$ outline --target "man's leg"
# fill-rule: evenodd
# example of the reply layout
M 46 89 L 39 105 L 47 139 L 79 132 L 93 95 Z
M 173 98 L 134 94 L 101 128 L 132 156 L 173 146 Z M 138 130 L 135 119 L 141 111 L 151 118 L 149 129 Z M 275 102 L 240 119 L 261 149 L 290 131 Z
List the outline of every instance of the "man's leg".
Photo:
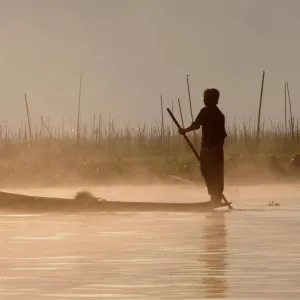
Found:
M 211 197 L 211 200 L 215 200 L 215 196 L 216 192 L 215 193 L 216 188 L 215 187 L 214 172 L 212 164 L 213 164 L 212 155 L 212 153 L 209 148 L 203 148 L 201 149 L 200 158 L 200 169 L 206 185 L 208 193 Z
M 208 193 L 212 198 L 213 195 L 213 190 L 211 185 L 210 174 L 210 166 L 207 162 L 203 161 L 202 161 L 200 165 L 200 169 L 206 185 Z
M 219 152 L 219 156 L 220 160 L 219 161 L 220 165 L 219 172 L 219 189 L 222 194 L 223 194 L 224 188 L 224 154 L 223 147 L 222 147 Z
M 216 196 L 216 201 L 220 203 L 222 200 L 222 196 L 224 189 L 224 156 L 223 149 L 222 147 L 214 148 L 213 155 L 213 171 L 214 185 L 215 189 L 214 193 Z
M 222 195 L 224 188 L 224 167 L 223 148 L 217 148 L 205 148 L 201 149 L 201 156 L 200 154 L 201 162 L 201 171 L 205 181 L 208 191 L 209 195 L 211 196 L 211 200 L 219 204 L 222 200 Z

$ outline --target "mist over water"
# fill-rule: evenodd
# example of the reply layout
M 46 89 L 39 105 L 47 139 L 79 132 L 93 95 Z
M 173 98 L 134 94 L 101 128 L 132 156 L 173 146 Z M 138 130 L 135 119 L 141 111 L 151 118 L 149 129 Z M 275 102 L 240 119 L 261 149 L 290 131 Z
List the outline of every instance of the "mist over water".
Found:
M 0 300 L 69 299 L 185 299 L 300 299 L 300 201 L 299 166 L 293 158 L 298 153 L 300 137 L 299 100 L 299 17 L 300 1 L 266 1 L 132 0 L 68 0 L 10 0 L 1 2 L 0 18 L 1 48 L 1 95 L 6 104 L 1 106 L 0 127 L 0 177 L 1 191 L 49 198 L 22 197 L 0 193 Z M 108 201 L 151 202 L 140 206 L 175 207 L 171 205 L 151 205 L 164 202 L 179 203 L 207 202 L 209 198 L 198 164 L 166 112 L 169 107 L 182 126 L 189 126 L 203 106 L 203 90 L 216 87 L 220 92 L 220 108 L 226 117 L 225 170 L 225 194 L 235 209 L 222 208 L 209 213 L 183 212 L 101 212 L 103 207 L 130 206 L 123 203 L 96 202 L 94 197 L 75 197 L 79 191 L 87 191 Z M 199 152 L 201 133 L 187 134 Z M 271 201 L 279 203 L 276 207 L 268 206 Z M 71 198 L 73 202 L 55 198 Z M 92 210 L 82 211 L 85 205 Z M 258 106 L 261 119 L 257 120 Z M 260 85 L 262 71 L 264 84 Z M 256 130 L 260 123 L 260 135 Z
M 65 187 L 35 188 L 13 188 L 2 189 L 2 191 L 17 193 L 36 196 L 53 197 L 68 197 L 72 198 L 77 192 L 85 190 L 90 192 L 96 196 L 100 196 L 108 200 L 127 201 L 135 201 L 156 202 L 154 201 L 163 202 L 201 202 L 210 200 L 206 189 L 203 185 L 199 186 L 195 184 L 144 184 L 134 184 L 107 185 L 99 186 L 85 185 L 73 187 L 69 186 Z M 294 182 L 293 184 L 266 184 L 246 186 L 238 185 L 230 185 L 225 187 L 224 193 L 229 199 L 235 203 L 242 203 L 249 198 L 249 204 L 251 205 L 265 201 L 263 204 L 273 200 L 284 201 L 288 201 L 299 193 L 300 196 L 300 184 Z
M 4 246 L 0 248 L 0 289 L 1 299 L 104 299 L 204 299 L 208 298 L 229 299 L 298 299 L 300 295 L 298 276 L 300 269 L 300 245 L 298 240 L 300 210 L 299 197 L 299 187 L 283 185 L 249 187 L 228 187 L 225 194 L 237 209 L 231 212 L 226 209 L 209 213 L 132 213 L 20 214 L 0 214 L 0 238 Z M 175 186 L 167 185 L 125 186 L 87 187 L 68 189 L 32 189 L 14 190 L 14 192 L 43 196 L 72 197 L 78 190 L 87 189 L 95 195 L 112 200 L 129 201 L 186 202 L 207 201 L 206 189 L 189 185 Z M 268 202 L 273 200 L 280 203 L 280 207 L 267 207 Z

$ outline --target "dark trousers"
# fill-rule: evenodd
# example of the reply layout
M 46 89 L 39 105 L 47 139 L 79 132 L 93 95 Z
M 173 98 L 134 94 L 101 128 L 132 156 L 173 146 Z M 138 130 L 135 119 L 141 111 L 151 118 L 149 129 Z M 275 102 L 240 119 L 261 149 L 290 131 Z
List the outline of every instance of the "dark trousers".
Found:
M 210 148 L 202 147 L 200 153 L 200 169 L 205 181 L 209 195 L 212 197 L 217 198 L 220 202 L 222 199 L 222 195 L 224 188 L 224 156 L 223 147 L 214 147 Z

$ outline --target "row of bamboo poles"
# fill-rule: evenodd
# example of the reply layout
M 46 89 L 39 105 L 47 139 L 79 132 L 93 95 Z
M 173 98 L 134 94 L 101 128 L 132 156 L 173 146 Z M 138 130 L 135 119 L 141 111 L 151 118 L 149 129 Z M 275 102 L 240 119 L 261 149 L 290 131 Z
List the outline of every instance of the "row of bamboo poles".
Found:
M 98 116 L 94 115 L 93 120 L 81 124 L 79 135 L 76 129 L 76 120 L 70 119 L 68 123 L 63 119 L 60 127 L 50 126 L 50 118 L 40 118 L 40 124 L 31 126 L 31 135 L 24 121 L 19 127 L 10 127 L 9 124 L 0 124 L 0 147 L 12 145 L 30 145 L 33 147 L 46 144 L 48 145 L 53 144 L 62 146 L 67 145 L 77 148 L 78 134 L 80 137 L 80 149 L 90 145 L 95 146 L 100 150 L 106 149 L 108 152 L 113 148 L 117 148 L 123 151 L 137 152 L 142 151 L 149 153 L 153 152 L 158 153 L 171 153 L 168 151 L 183 151 L 190 152 L 185 143 L 182 137 L 178 135 L 173 126 L 156 124 L 141 124 L 136 128 L 132 128 L 128 126 L 123 128 L 118 128 L 112 118 L 107 122 L 103 121 L 100 113 Z M 260 148 L 262 152 L 266 146 L 281 149 L 284 144 L 286 148 L 291 147 L 295 150 L 299 146 L 300 128 L 300 120 L 293 119 L 295 127 L 292 134 L 286 136 L 285 123 L 271 123 L 271 128 L 266 129 L 266 121 L 262 121 L 260 127 Z M 257 126 L 256 121 L 250 120 L 241 124 L 234 123 L 227 127 L 228 137 L 226 140 L 226 147 L 230 147 L 239 151 L 256 152 L 257 143 Z M 193 143 L 199 150 L 201 134 L 189 133 L 190 138 L 194 138 Z M 145 151 L 148 147 L 150 151 Z
M 161 124 L 144 124 L 140 125 L 136 128 L 116 128 L 115 124 L 113 119 L 109 118 L 108 124 L 104 124 L 101 113 L 98 115 L 94 114 L 92 122 L 81 123 L 81 104 L 82 72 L 80 76 L 78 106 L 78 111 L 76 123 L 71 117 L 68 127 L 63 117 L 61 126 L 57 128 L 50 126 L 50 117 L 46 122 L 43 116 L 40 117 L 40 125 L 34 124 L 32 126 L 29 107 L 26 93 L 25 96 L 25 103 L 27 118 L 27 125 L 23 123 L 16 129 L 12 128 L 7 124 L 0 123 L 0 146 L 5 146 L 11 144 L 26 143 L 32 146 L 44 142 L 50 143 L 54 141 L 76 141 L 76 147 L 79 148 L 85 144 L 89 143 L 93 145 L 107 145 L 107 147 L 118 147 L 122 144 L 125 147 L 133 147 L 144 148 L 148 147 L 157 149 L 161 152 L 178 148 L 188 150 L 184 145 L 184 141 L 179 137 L 173 123 L 171 126 L 165 125 L 164 114 L 165 109 L 162 95 L 160 96 Z M 227 144 L 230 147 L 236 146 L 252 152 L 257 152 L 261 144 L 276 145 L 285 145 L 285 148 L 297 149 L 299 145 L 300 135 L 299 119 L 295 120 L 292 111 L 290 92 L 288 82 L 285 83 L 284 104 L 284 111 L 285 115 L 284 124 L 274 123 L 270 119 L 271 129 L 266 129 L 265 121 L 261 121 L 262 102 L 265 76 L 265 71 L 263 71 L 259 102 L 258 116 L 256 122 L 251 121 L 238 125 L 234 122 L 232 126 L 227 126 L 228 135 Z M 190 110 L 191 122 L 194 121 L 193 109 L 192 105 L 189 75 L 186 78 L 188 101 Z M 198 149 L 200 142 L 201 133 L 191 132 L 193 145 Z M 181 101 L 177 97 L 178 111 L 182 127 L 185 126 L 182 110 Z M 176 115 L 173 100 L 171 111 Z M 289 118 L 288 115 L 287 103 L 289 106 Z
M 298 147 L 299 135 L 299 119 L 295 124 L 295 120 L 292 111 L 291 99 L 290 94 L 288 82 L 285 82 L 284 87 L 285 92 L 284 95 L 284 138 L 286 147 L 289 143 L 286 141 L 290 140 L 294 141 L 296 138 L 297 142 Z M 256 136 L 255 149 L 256 153 L 258 153 L 260 141 L 262 139 L 261 124 L 261 115 L 263 94 L 265 77 L 265 71 L 263 71 L 259 102 L 258 115 L 256 125 Z M 191 123 L 194 119 L 191 99 L 189 79 L 189 75 L 186 76 L 187 83 L 188 97 L 191 116 Z M 281 137 L 282 129 L 280 123 L 276 125 L 271 121 L 272 130 L 281 133 L 279 134 Z M 182 111 L 180 101 L 178 97 L 178 104 L 182 123 L 182 127 L 184 127 L 184 124 L 182 116 Z M 246 133 L 245 124 L 242 124 L 244 137 L 249 135 L 250 128 L 248 126 L 248 133 Z M 161 103 L 162 123 L 162 127 L 164 126 L 162 96 L 161 97 Z M 234 125 L 234 140 L 237 141 L 237 134 L 236 125 Z M 287 117 L 287 101 L 288 99 L 290 115 L 288 120 Z M 194 147 L 197 139 L 195 131 L 193 132 L 194 138 Z M 173 100 L 172 102 L 172 114 L 173 112 Z

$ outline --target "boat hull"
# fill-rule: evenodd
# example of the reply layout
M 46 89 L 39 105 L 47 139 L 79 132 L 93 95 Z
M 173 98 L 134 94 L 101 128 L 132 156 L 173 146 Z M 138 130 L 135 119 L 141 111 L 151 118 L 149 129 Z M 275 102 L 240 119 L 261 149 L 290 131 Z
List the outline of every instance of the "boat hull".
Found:
M 134 202 L 98 200 L 95 198 L 83 198 L 79 199 L 55 198 L 30 196 L 10 193 L 0 192 L 0 210 L 19 211 L 31 211 L 29 212 L 40 211 L 64 212 L 81 211 L 114 212 L 151 212 L 155 211 L 160 212 L 204 212 L 211 211 L 214 209 L 229 206 L 225 203 L 221 203 L 218 207 L 209 202 L 195 203 L 172 203 L 164 202 L 166 203 L 150 202 Z

